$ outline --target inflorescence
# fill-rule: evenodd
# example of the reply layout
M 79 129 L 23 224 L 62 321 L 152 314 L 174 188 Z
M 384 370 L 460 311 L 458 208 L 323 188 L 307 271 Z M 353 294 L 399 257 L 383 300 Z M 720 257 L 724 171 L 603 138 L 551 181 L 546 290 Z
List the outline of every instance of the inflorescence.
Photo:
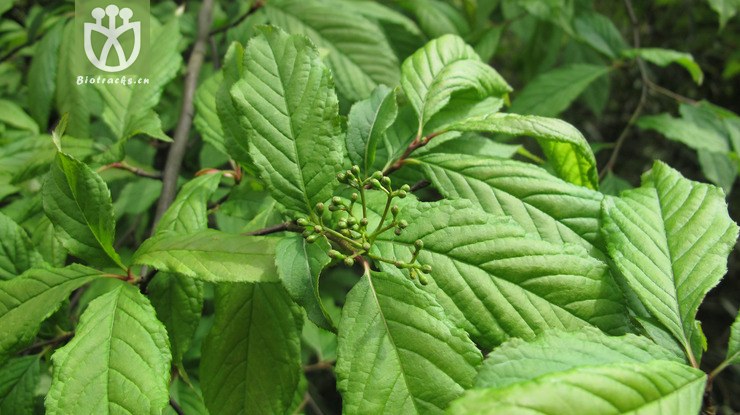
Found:
M 365 256 L 373 260 L 388 263 L 402 270 L 407 270 L 411 279 L 418 279 L 423 286 L 428 283 L 427 275 L 433 270 L 430 265 L 423 265 L 418 262 L 418 257 L 424 243 L 420 240 L 414 241 L 414 250 L 411 260 L 407 262 L 384 258 L 371 253 L 371 249 L 378 236 L 391 230 L 398 236 L 409 226 L 407 221 L 399 218 L 400 207 L 392 202 L 395 198 L 404 199 L 411 190 L 407 183 L 394 191 L 390 178 L 378 170 L 368 178 L 361 179 L 359 166 L 354 165 L 351 169 L 337 175 L 338 181 L 354 190 L 349 200 L 334 196 L 328 206 L 323 203 L 317 204 L 311 216 L 297 219 L 296 223 L 303 228 L 302 235 L 308 243 L 313 243 L 320 238 L 325 238 L 333 248 L 327 254 L 333 259 L 343 261 L 345 265 L 351 266 Z M 367 189 L 379 190 L 386 194 L 386 204 L 379 222 L 373 229 L 369 229 L 369 224 L 366 194 Z M 333 213 L 331 223 L 325 219 L 326 210 Z M 356 209 L 356 204 L 360 204 L 360 209 Z

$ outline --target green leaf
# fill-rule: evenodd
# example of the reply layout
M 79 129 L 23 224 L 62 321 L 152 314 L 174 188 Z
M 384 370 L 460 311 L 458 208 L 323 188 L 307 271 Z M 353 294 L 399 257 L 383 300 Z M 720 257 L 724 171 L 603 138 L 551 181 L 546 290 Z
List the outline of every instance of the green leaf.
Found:
M 234 84 L 241 78 L 244 67 L 244 48 L 239 42 L 233 42 L 225 54 L 222 72 L 223 79 L 215 96 L 216 111 L 223 130 L 223 144 L 229 156 L 240 163 L 247 165 L 253 165 L 252 161 L 248 151 L 248 144 L 246 140 L 242 140 L 243 131 L 239 119 L 239 112 L 232 99 L 230 91 Z
M 200 370 L 205 401 L 210 413 L 227 415 L 234 414 L 278 414 L 289 413 L 294 395 L 302 374 L 301 359 L 300 331 L 303 320 L 300 310 L 291 300 L 279 283 L 257 283 L 253 284 L 231 284 L 218 286 L 216 290 L 216 307 L 214 324 L 204 344 Z
M 606 66 L 583 64 L 573 64 L 557 68 L 539 75 L 526 85 L 524 89 L 516 96 L 510 109 L 511 113 L 529 114 L 552 117 L 557 116 L 569 107 L 576 98 L 581 95 L 592 82 L 609 72 L 610 68 Z
M 355 103 L 349 111 L 346 142 L 350 160 L 353 164 L 361 167 L 361 171 L 368 176 L 372 173 L 372 169 L 378 145 L 384 137 L 386 130 L 394 123 L 398 110 L 396 99 L 396 91 L 382 85 L 376 88 L 368 99 Z
M 181 233 L 190 233 L 206 229 L 208 225 L 208 202 L 217 189 L 223 173 L 216 173 L 214 174 L 208 174 L 197 177 L 185 184 L 181 189 L 172 204 L 163 215 L 156 227 L 155 235 L 169 231 L 175 231 Z
M 337 98 L 334 92 L 330 73 L 320 60 L 317 49 L 305 37 L 296 35 L 290 36 L 275 27 L 264 27 L 260 36 L 250 41 L 245 52 L 245 72 L 242 79 L 231 90 L 234 102 L 242 115 L 242 121 L 247 131 L 250 153 L 262 178 L 266 181 L 275 199 L 282 203 L 289 210 L 309 215 L 316 203 L 324 202 L 332 195 L 336 182 L 335 174 L 342 169 L 344 146 L 339 122 Z
M 42 191 L 44 210 L 54 225 L 56 236 L 72 254 L 93 264 L 105 264 L 111 260 L 117 265 L 125 269 L 113 246 L 115 234 L 115 218 L 109 189 L 100 176 L 85 164 L 64 153 L 58 153 L 53 163 L 49 174 L 44 182 Z
M 630 334 L 617 337 L 608 336 L 597 329 L 586 328 L 577 332 L 548 331 L 530 342 L 514 338 L 501 345 L 488 355 L 480 369 L 476 381 L 476 388 L 502 388 L 550 374 L 567 371 L 578 367 L 607 365 L 615 363 L 648 362 L 655 360 L 677 360 L 675 355 L 646 338 Z
M 740 2 L 737 0 L 707 0 L 711 8 L 718 14 L 719 20 L 720 30 L 724 28 L 727 22 L 735 16 L 740 8 Z
M 206 230 L 183 235 L 173 232 L 164 232 L 145 241 L 133 255 L 132 263 L 150 266 L 161 271 L 176 273 L 203 281 L 218 282 L 248 282 L 275 281 L 277 273 L 274 264 L 276 238 L 237 235 L 214 230 Z
M 706 376 L 703 372 L 675 362 L 656 360 L 648 363 L 623 363 L 594 367 L 585 367 L 539 378 L 532 381 L 515 385 L 502 389 L 485 389 L 469 391 L 451 406 L 449 413 L 475 415 L 492 414 L 522 415 L 526 414 L 559 415 L 570 413 L 576 408 L 579 415 L 654 414 L 658 415 L 697 414 L 701 408 Z
M 43 262 L 41 255 L 37 252 L 31 240 L 25 230 L 4 214 L 0 212 L 0 280 L 7 280 L 15 277 L 21 274 L 27 270 Z
M 363 277 L 348 294 L 339 327 L 337 373 L 338 387 L 342 394 L 344 413 L 366 413 L 429 414 L 442 413 L 449 403 L 472 385 L 476 367 L 481 361 L 481 354 L 467 336 L 450 322 L 432 296 L 417 287 L 406 278 L 398 278 L 382 273 L 372 273 Z
M 668 114 L 660 114 L 658 115 L 641 117 L 637 122 L 637 126 L 642 129 L 653 130 L 657 131 L 664 135 L 669 139 L 680 142 L 694 149 L 725 153 L 729 151 L 729 145 L 726 139 L 716 132 L 698 125 L 692 121 L 682 118 L 676 118 L 672 117 Z
M 125 413 L 136 414 L 159 414 L 169 402 L 170 361 L 171 357 L 165 327 L 155 318 L 155 312 L 147 299 L 132 284 L 120 283 L 118 287 L 92 301 L 82 315 L 74 337 L 68 344 L 56 351 L 52 357 L 54 367 L 51 387 L 45 401 L 47 414 L 91 413 L 100 414 Z
M 429 154 L 416 159 L 422 164 L 426 176 L 444 197 L 452 199 L 468 199 L 488 213 L 499 216 L 510 216 L 530 234 L 552 243 L 571 243 L 581 245 L 595 258 L 606 258 L 606 249 L 599 233 L 601 194 L 597 192 L 562 181 L 539 167 L 517 161 L 452 154 Z
M 470 30 L 469 26 L 465 18 L 453 5 L 441 0 L 405 0 L 399 4 L 415 15 L 416 19 L 426 35 L 431 38 L 441 37 L 448 34 L 461 35 L 467 34 Z
M 28 131 L 34 134 L 39 134 L 39 128 L 35 121 L 19 106 L 13 102 L 5 99 L 0 99 L 0 123 L 6 124 L 8 126 Z
M 621 198 L 605 198 L 602 205 L 603 231 L 610 255 L 630 288 L 650 313 L 670 332 L 692 360 L 690 340 L 697 329 L 695 319 L 697 309 L 706 293 L 719 282 L 726 271 L 727 256 L 734 246 L 738 233 L 738 228 L 728 215 L 723 191 L 713 186 L 690 181 L 663 163 L 657 161 L 650 172 L 644 176 L 641 188 L 624 192 Z
M 424 248 L 419 255 L 419 262 L 433 265 L 428 290 L 436 295 L 437 300 L 454 321 L 468 332 L 476 343 L 485 348 L 492 348 L 511 337 L 533 338 L 541 331 L 554 328 L 575 330 L 585 326 L 594 325 L 610 333 L 621 334 L 627 329 L 626 313 L 621 293 L 609 274 L 606 265 L 590 256 L 579 246 L 554 244 L 528 237 L 523 229 L 508 218 L 495 217 L 471 206 L 469 201 L 458 200 L 433 203 L 408 202 L 399 215 L 413 220 L 399 237 L 382 234 L 375 244 L 382 257 L 408 261 L 413 252 L 415 239 L 423 240 Z
M 727 351 L 726 360 L 729 364 L 740 364 L 740 315 L 739 313 L 731 327 L 730 334 Z
M 334 332 L 334 325 L 330 316 L 322 303 L 319 290 L 319 279 L 321 273 L 331 260 L 327 253 L 331 247 L 328 242 L 323 239 L 309 245 L 303 237 L 296 235 L 281 239 L 276 248 L 276 264 L 280 279 L 291 298 L 305 309 L 310 320 L 320 327 Z
M 196 92 L 194 101 L 195 113 L 193 124 L 205 142 L 209 143 L 222 153 L 228 155 L 228 151 L 225 146 L 224 141 L 224 133 L 217 110 L 217 104 L 216 97 L 220 89 L 223 82 L 223 72 L 218 72 L 201 83 Z
M 157 318 L 164 323 L 170 340 L 173 363 L 181 366 L 183 356 L 189 348 L 194 334 L 200 322 L 204 299 L 204 284 L 200 281 L 164 272 L 159 272 L 153 278 L 147 287 L 147 294 L 156 312 Z
M 397 85 L 399 78 L 398 61 L 382 30 L 378 24 L 364 17 L 341 1 L 291 0 L 276 0 L 269 3 L 264 9 L 270 22 L 293 34 L 301 34 L 307 36 L 320 50 L 325 51 L 325 60 L 331 69 L 338 88 L 342 95 L 353 101 L 367 98 L 378 84 Z
M 420 134 L 427 123 L 448 104 L 455 94 L 465 92 L 471 94 L 480 101 L 490 97 L 495 98 L 492 113 L 503 104 L 505 96 L 512 90 L 506 82 L 493 68 L 482 62 L 472 47 L 466 44 L 459 36 L 446 35 L 428 43 L 421 49 L 405 60 L 402 66 L 401 86 L 418 116 L 418 133 Z
M 30 415 L 34 413 L 34 403 L 36 392 L 40 377 L 40 371 L 39 358 L 36 356 L 25 356 L 17 358 L 11 360 L 0 369 L 0 413 L 18 415 Z
M 90 137 L 90 116 L 91 112 L 90 97 L 92 89 L 76 85 L 76 77 L 80 75 L 76 72 L 80 62 L 85 58 L 83 48 L 76 47 L 75 20 L 71 18 L 65 27 L 59 52 L 59 65 L 56 75 L 56 107 L 59 114 L 69 113 L 69 120 L 68 133 L 76 137 Z
M 64 24 L 61 22 L 54 25 L 44 36 L 35 48 L 33 57 L 28 72 L 28 106 L 31 114 L 41 130 L 46 130 L 48 125 L 50 112 L 53 103 L 56 86 L 56 78 L 59 62 L 59 52 L 64 28 Z
M 52 315 L 69 296 L 75 290 L 100 276 L 101 272 L 77 264 L 64 268 L 34 268 L 11 280 L 0 282 L 0 325 L 3 329 L 3 336 L 0 336 L 0 364 L 4 361 L 9 355 L 32 340 L 36 335 L 42 322 Z
M 460 131 L 475 131 L 506 134 L 511 135 L 527 135 L 536 138 L 559 177 L 569 182 L 593 189 L 598 189 L 598 175 L 595 158 L 589 144 L 580 132 L 573 126 L 563 121 L 557 119 L 535 116 L 525 116 L 514 114 L 492 114 L 487 116 L 471 118 L 451 124 L 448 129 Z
M 696 84 L 701 85 L 703 81 L 704 75 L 701 69 L 691 54 L 668 49 L 656 48 L 638 48 L 636 49 L 630 49 L 622 51 L 622 55 L 628 58 L 634 58 L 639 57 L 656 65 L 663 67 L 667 66 L 672 63 L 680 65 L 688 71 Z
M 581 14 L 574 19 L 574 28 L 578 37 L 584 42 L 595 50 L 612 59 L 616 58 L 622 50 L 626 49 L 627 45 L 622 36 L 619 30 L 614 24 L 610 18 L 599 13 L 592 12 Z
M 738 166 L 728 153 L 711 152 L 706 150 L 697 150 L 699 164 L 705 177 L 711 182 L 724 190 L 726 194 L 729 194 L 738 175 Z
M 153 110 L 154 106 L 158 103 L 165 86 L 176 76 L 181 65 L 182 61 L 178 46 L 181 38 L 178 19 L 171 19 L 168 23 L 152 33 L 151 44 L 156 46 L 161 55 L 157 57 L 158 64 L 151 67 L 148 76 L 150 83 L 145 87 L 131 87 L 130 85 L 102 84 L 95 85 L 105 104 L 101 116 L 103 120 L 113 133 L 115 140 L 125 140 L 136 134 L 142 133 L 166 141 L 170 141 L 168 137 L 163 133 L 159 117 Z

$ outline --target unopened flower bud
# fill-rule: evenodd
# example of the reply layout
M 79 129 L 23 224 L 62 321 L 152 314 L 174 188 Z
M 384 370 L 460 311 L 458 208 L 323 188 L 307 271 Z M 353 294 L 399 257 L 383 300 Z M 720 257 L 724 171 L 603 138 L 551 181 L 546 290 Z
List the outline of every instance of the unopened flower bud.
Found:
M 426 274 L 428 274 L 432 272 L 432 266 L 427 264 L 426 264 L 421 267 L 421 271 Z
M 343 259 L 346 266 L 350 267 L 354 265 L 354 259 L 351 257 L 347 257 Z
M 296 222 L 299 226 L 304 226 L 304 227 L 308 225 L 309 223 L 307 219 L 303 218 L 298 218 Z
M 418 239 L 414 242 L 414 246 L 419 250 L 423 248 L 424 244 L 422 240 Z

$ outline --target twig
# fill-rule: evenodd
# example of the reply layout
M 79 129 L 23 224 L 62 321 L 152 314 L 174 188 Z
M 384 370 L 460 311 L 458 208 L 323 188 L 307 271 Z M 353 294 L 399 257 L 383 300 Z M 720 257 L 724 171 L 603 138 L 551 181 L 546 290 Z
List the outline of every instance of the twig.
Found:
M 208 34 L 211 36 L 224 32 L 238 25 L 244 21 L 249 16 L 255 12 L 259 9 L 264 5 L 264 1 L 260 0 L 256 0 L 250 8 L 244 14 L 234 21 L 225 26 L 213 30 Z
M 179 415 L 185 415 L 184 411 L 183 410 L 179 404 L 172 398 L 169 399 L 169 404 L 175 412 Z
M 319 371 L 332 370 L 334 367 L 334 361 L 319 361 L 319 362 L 312 364 L 307 365 L 303 367 L 304 374 L 305 373 Z
M 698 104 L 698 101 L 684 96 L 677 93 L 661 86 L 655 83 L 648 78 L 647 82 L 649 88 L 653 91 L 661 94 L 680 102 L 692 105 Z
M 299 226 L 291 222 L 286 222 L 271 226 L 261 229 L 249 232 L 244 233 L 244 235 L 255 236 L 267 235 L 269 234 L 286 231 L 301 232 L 303 229 Z
M 163 174 L 163 187 L 157 207 L 153 225 L 153 229 L 157 223 L 174 199 L 176 191 L 178 177 L 187 146 L 188 138 L 192 124 L 194 108 L 193 100 L 200 72 L 204 59 L 212 17 L 213 0 L 204 0 L 201 7 L 198 18 L 198 35 L 188 62 L 183 97 L 183 102 L 179 120 L 174 134 L 173 141 L 168 154 Z
M 74 332 L 65 332 L 56 337 L 51 339 L 38 342 L 22 350 L 21 354 L 27 353 L 39 348 L 42 348 L 49 345 L 55 345 L 61 343 L 70 339 L 74 336 Z
M 424 188 L 428 187 L 431 183 L 430 181 L 424 179 L 417 182 L 413 185 L 411 186 L 410 190 L 411 192 L 415 192 Z
M 420 135 L 415 138 L 409 145 L 399 159 L 388 167 L 383 171 L 383 175 L 388 175 L 392 173 L 401 168 L 406 160 L 415 150 L 424 146 L 428 144 L 430 140 L 439 135 L 445 132 L 440 130 L 439 132 L 435 132 L 423 137 Z
M 160 180 L 162 179 L 162 174 L 159 172 L 148 172 L 142 169 L 128 164 L 124 162 L 116 162 L 103 166 L 97 170 L 99 172 L 113 168 L 114 169 L 118 169 L 128 171 L 138 176 L 148 178 Z
M 641 93 L 640 98 L 626 125 L 616 140 L 614 148 L 608 161 L 600 173 L 598 178 L 603 179 L 606 174 L 612 170 L 619 156 L 621 150 L 628 136 L 630 129 L 641 115 L 647 100 L 649 80 L 645 63 L 639 56 L 636 60 L 640 74 L 641 80 Z M 639 25 L 632 5 L 631 0 L 624 0 L 625 5 L 631 22 L 633 37 L 633 44 L 635 48 L 640 48 L 640 40 Z

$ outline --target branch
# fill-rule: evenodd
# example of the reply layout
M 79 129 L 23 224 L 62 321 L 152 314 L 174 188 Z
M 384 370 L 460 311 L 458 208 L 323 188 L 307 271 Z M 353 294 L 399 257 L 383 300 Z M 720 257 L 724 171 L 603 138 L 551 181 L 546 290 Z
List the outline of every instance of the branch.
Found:
M 303 231 L 303 228 L 294 224 L 293 222 L 285 222 L 275 225 L 271 226 L 261 229 L 249 232 L 244 233 L 243 235 L 254 236 L 259 236 L 271 234 L 284 231 L 299 232 Z
M 187 146 L 188 138 L 192 124 L 194 107 L 193 101 L 198 79 L 204 59 L 212 17 L 212 11 L 214 0 L 204 0 L 198 16 L 198 35 L 188 62 L 183 98 L 183 102 L 180 117 L 174 134 L 173 141 L 168 154 L 163 175 L 163 186 L 161 195 L 157 207 L 153 227 L 155 227 L 157 223 L 174 199 L 176 191 L 178 177 Z
M 320 371 L 333 370 L 335 361 L 320 361 L 313 364 L 305 365 L 303 368 L 304 373 L 311 372 Z
M 115 162 L 104 166 L 98 169 L 98 173 L 99 172 L 113 168 L 114 169 L 118 169 L 128 171 L 138 176 L 148 178 L 160 180 L 163 178 L 161 172 L 148 172 L 142 169 L 128 164 L 124 162 Z
M 388 167 L 383 171 L 383 175 L 388 175 L 396 171 L 402 167 L 405 161 L 415 150 L 424 146 L 428 144 L 430 140 L 446 131 L 440 131 L 438 132 L 430 133 L 429 135 L 422 137 L 419 135 L 412 141 L 398 160 Z
M 54 338 L 38 342 L 22 350 L 19 354 L 25 354 L 30 352 L 36 349 L 42 348 L 46 346 L 53 345 L 64 342 L 70 339 L 74 336 L 74 332 L 65 332 Z
M 630 129 L 641 115 L 647 100 L 648 86 L 651 82 L 648 76 L 646 66 L 643 60 L 639 56 L 636 60 L 640 74 L 641 80 L 641 93 L 640 98 L 626 125 L 618 137 L 611 155 L 608 161 L 600 173 L 598 178 L 603 179 L 606 174 L 612 170 L 619 156 L 621 150 L 629 134 Z M 632 5 L 631 0 L 624 0 L 625 6 L 627 10 L 631 23 L 633 35 L 633 42 L 634 48 L 640 48 L 640 38 L 639 25 Z
M 184 411 L 183 410 L 179 404 L 172 398 L 169 399 L 169 404 L 175 412 L 179 415 L 185 415 Z
M 261 0 L 256 0 L 250 8 L 249 8 L 247 12 L 234 21 L 225 26 L 213 30 L 208 34 L 211 36 L 227 31 L 243 22 L 249 16 L 261 8 L 265 3 Z

